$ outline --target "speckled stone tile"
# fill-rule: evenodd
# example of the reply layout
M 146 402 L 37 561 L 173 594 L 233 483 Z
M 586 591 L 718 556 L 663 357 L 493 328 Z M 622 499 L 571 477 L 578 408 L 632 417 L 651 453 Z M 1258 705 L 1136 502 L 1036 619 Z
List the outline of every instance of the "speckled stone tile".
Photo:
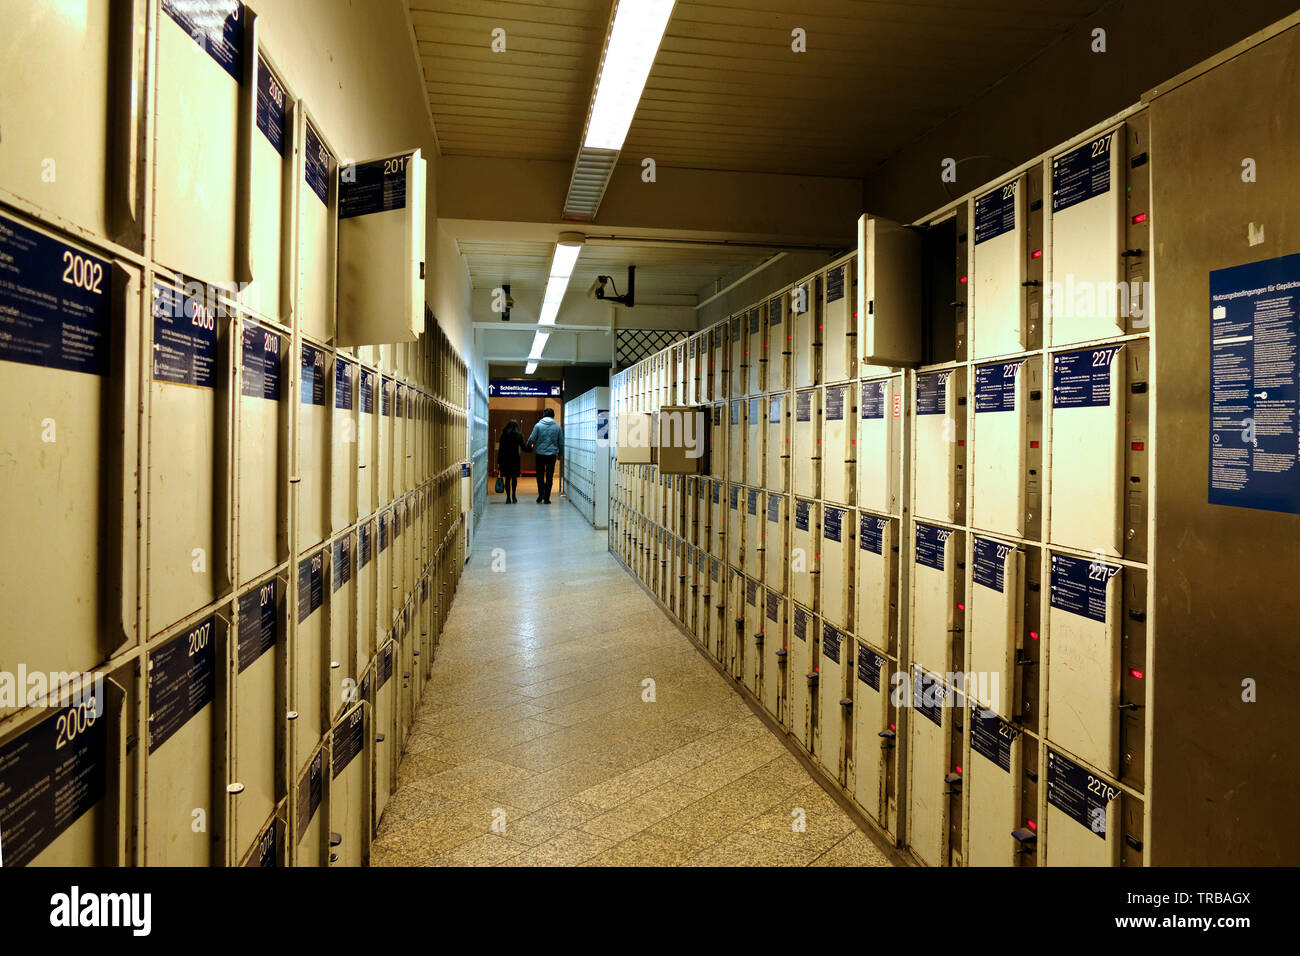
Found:
M 833 846 L 814 860 L 812 866 L 856 867 L 890 867 L 894 865 L 883 852 L 862 830 L 854 829 Z

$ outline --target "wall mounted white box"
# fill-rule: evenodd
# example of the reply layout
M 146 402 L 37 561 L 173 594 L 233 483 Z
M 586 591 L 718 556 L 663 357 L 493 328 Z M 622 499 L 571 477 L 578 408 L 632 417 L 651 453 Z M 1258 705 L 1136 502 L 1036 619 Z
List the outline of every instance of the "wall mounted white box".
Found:
M 893 367 L 918 364 L 922 357 L 921 328 L 922 255 L 920 234 L 915 230 L 881 218 L 863 215 L 858 222 L 858 254 L 852 263 L 854 291 L 852 300 L 856 318 L 854 333 L 857 340 L 858 361 L 855 374 L 868 375 Z

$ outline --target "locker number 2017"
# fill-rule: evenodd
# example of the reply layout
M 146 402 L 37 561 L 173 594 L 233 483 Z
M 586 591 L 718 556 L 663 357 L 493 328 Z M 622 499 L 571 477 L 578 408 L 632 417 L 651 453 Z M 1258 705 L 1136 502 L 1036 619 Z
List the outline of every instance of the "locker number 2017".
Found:
M 98 294 L 102 294 L 103 265 L 85 257 L 80 256 L 71 251 L 64 251 L 63 258 L 65 269 L 61 280 L 78 288 Z

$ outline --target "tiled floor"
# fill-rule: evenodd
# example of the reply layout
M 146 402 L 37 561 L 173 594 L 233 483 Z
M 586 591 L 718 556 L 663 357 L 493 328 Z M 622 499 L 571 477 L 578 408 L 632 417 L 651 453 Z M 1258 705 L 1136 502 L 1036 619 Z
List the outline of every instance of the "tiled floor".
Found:
M 713 668 L 606 549 L 606 532 L 595 532 L 558 494 L 550 506 L 535 504 L 531 485 L 516 506 L 494 499 L 479 530 L 399 772 L 399 786 L 388 805 L 372 848 L 372 865 L 637 865 L 794 865 L 889 866 L 890 862 L 744 703 L 725 677 Z M 644 701 L 646 680 L 653 680 L 654 701 Z M 793 825 L 801 810 L 807 826 L 800 832 Z

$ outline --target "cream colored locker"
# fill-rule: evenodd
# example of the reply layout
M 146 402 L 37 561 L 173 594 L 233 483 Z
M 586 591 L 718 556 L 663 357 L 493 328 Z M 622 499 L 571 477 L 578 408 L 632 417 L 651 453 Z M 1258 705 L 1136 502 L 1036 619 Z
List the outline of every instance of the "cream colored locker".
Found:
M 766 431 L 765 444 L 766 448 L 765 487 L 776 491 L 785 492 L 789 490 L 789 479 L 790 463 L 788 394 L 773 394 L 767 398 Z
M 856 608 L 855 626 L 858 639 L 885 653 L 893 653 L 894 622 L 897 615 L 897 519 L 861 510 L 859 520 L 855 596 Z
M 355 522 L 357 515 L 357 416 L 355 396 L 357 379 L 357 365 L 336 357 L 333 380 L 330 498 L 331 502 L 331 532 L 337 533 Z
M 820 384 L 821 332 L 822 303 L 819 277 L 810 277 L 797 285 L 791 290 L 790 319 L 793 329 L 793 337 L 791 373 L 795 387 L 806 388 Z
M 760 581 L 747 576 L 744 583 L 744 626 L 742 631 L 741 652 L 741 674 L 744 685 L 755 695 L 759 695 L 762 689 L 760 685 L 765 622 L 764 591 Z
M 239 436 L 240 455 L 237 464 L 238 503 L 239 575 L 243 582 L 262 575 L 277 563 L 283 536 L 281 501 L 281 442 L 284 409 L 281 404 L 282 358 L 287 350 L 287 340 L 277 332 L 250 322 L 240 321 L 241 354 L 238 371 L 240 381 Z
M 748 353 L 747 314 L 743 312 L 730 318 L 729 345 L 729 394 L 733 400 L 747 394 L 749 357 Z
M 811 500 L 796 498 L 794 504 L 794 515 L 789 562 L 790 591 L 794 600 L 815 611 L 818 607 L 821 550 L 820 539 L 819 504 Z
M 810 681 L 814 666 L 813 649 L 820 622 L 816 616 L 796 604 L 791 611 L 791 639 L 788 643 L 787 666 L 788 728 L 805 751 L 811 752 L 813 745 L 813 712 L 814 700 L 811 692 L 817 685 Z
M 687 354 L 690 342 L 673 346 L 673 379 L 669 399 L 669 405 L 688 405 L 692 403 L 691 392 L 689 386 Z
M 819 388 L 796 392 L 792 447 L 792 485 L 794 494 L 812 498 L 821 497 L 822 435 L 822 393 Z
M 239 785 L 233 797 L 234 816 L 233 837 L 236 858 L 242 859 L 253 845 L 267 819 L 273 814 L 278 800 L 279 761 L 282 753 L 285 706 L 282 680 L 286 672 L 287 624 L 284 588 L 281 578 L 270 578 L 253 585 L 237 599 L 237 637 L 234 664 L 233 722 L 230 740 L 232 767 L 230 782 Z
M 952 692 L 936 678 L 914 666 L 911 671 L 912 714 L 910 719 L 908 837 L 912 851 L 922 863 L 931 866 L 948 866 L 949 786 L 946 778 L 951 772 L 951 724 L 954 709 L 949 698 Z
M 716 479 L 725 479 L 729 462 L 728 443 L 729 432 L 727 422 L 728 409 L 725 402 L 709 406 L 706 410 L 710 421 L 708 473 Z
M 708 562 L 709 570 L 709 600 L 706 626 L 708 635 L 706 645 L 715 659 L 723 662 L 725 653 L 725 636 L 729 621 L 727 614 L 727 569 L 723 560 L 717 557 L 710 557 Z
M 356 622 L 355 673 L 360 675 L 365 673 L 366 668 L 376 652 L 380 639 L 378 624 L 377 591 L 376 531 L 376 520 L 368 517 L 358 524 L 356 535 Z
M 889 821 L 889 810 L 886 793 L 886 777 L 896 732 L 890 720 L 889 702 L 891 666 L 889 661 L 864 644 L 857 643 L 852 713 L 854 799 L 874 821 L 886 828 Z
M 763 576 L 763 562 L 765 554 L 764 539 L 764 493 L 758 488 L 745 488 L 744 570 L 748 576 L 760 580 Z
M 763 530 L 764 538 L 763 548 L 765 561 L 764 582 L 768 588 L 784 593 L 786 589 L 789 549 L 788 534 L 788 521 L 789 499 L 786 495 L 768 493 L 766 503 L 766 519 Z
M 392 480 L 392 462 L 394 439 L 393 409 L 395 397 L 395 383 L 391 378 L 377 376 L 380 393 L 380 415 L 376 423 L 378 427 L 377 446 L 377 478 L 378 492 L 377 507 L 383 507 L 393 500 Z
M 219 519 L 231 490 L 225 481 L 232 414 L 232 365 L 228 323 L 202 302 L 200 296 L 189 296 L 169 286 L 153 285 L 153 315 L 148 516 L 149 630 L 154 634 L 213 601 L 230 577 L 230 524 Z
M 974 527 L 1024 537 L 1026 510 L 1026 476 L 1028 447 L 1027 410 L 1029 403 L 1030 359 L 976 367 L 974 371 L 974 413 L 972 417 L 972 479 L 971 522 Z
M 1045 833 L 1045 861 L 1048 866 L 1079 866 L 1113 867 L 1119 863 L 1122 841 L 1120 822 L 1120 790 L 1103 776 L 1048 747 L 1047 756 L 1047 817 Z
M 678 619 L 689 634 L 694 635 L 696 631 L 696 610 L 695 606 L 698 589 L 695 570 L 696 566 L 696 548 L 680 539 L 678 545 L 678 590 L 679 594 L 678 609 Z
M 783 710 L 785 699 L 785 662 L 788 652 L 786 645 L 788 601 L 780 591 L 767 589 L 764 596 L 764 614 L 761 675 L 761 700 L 764 707 L 779 723 L 783 721 Z
M 249 163 L 251 182 L 248 187 L 250 223 L 247 238 L 252 280 L 243 291 L 240 302 L 257 313 L 279 319 L 283 315 L 287 298 L 284 281 L 284 267 L 289 258 L 284 227 L 291 214 L 293 197 L 293 140 L 297 126 L 295 108 L 281 81 L 259 50 L 256 65 L 256 132 L 252 133 Z
M 700 362 L 704 354 L 700 346 L 703 336 L 698 334 L 690 337 L 686 345 L 685 392 L 682 404 L 691 405 L 701 404 L 702 400 L 700 385 Z
M 304 557 L 298 562 L 296 580 L 297 609 L 296 624 L 291 633 L 292 653 L 291 671 L 293 675 L 291 709 L 296 715 L 291 724 L 291 764 L 296 767 L 301 766 L 320 742 L 328 723 L 327 699 L 329 691 L 326 665 L 328 649 L 328 623 L 325 610 L 324 567 L 330 550 L 326 547 Z
M 882 512 L 897 513 L 900 505 L 899 452 L 902 436 L 902 380 L 899 376 L 863 382 L 860 387 L 856 460 L 858 506 Z
M 358 680 L 358 672 L 354 670 L 355 654 L 353 648 L 356 631 L 356 588 L 353 571 L 354 539 L 350 532 L 334 540 L 328 550 L 330 562 L 330 595 L 328 609 L 329 639 L 327 717 L 337 715 L 354 699 L 351 692 Z
M 710 332 L 711 368 L 711 385 L 709 397 L 713 401 L 725 401 L 729 394 L 731 350 L 730 337 L 731 324 L 729 318 L 714 326 Z
M 393 570 L 393 514 L 392 509 L 385 509 L 378 514 L 377 530 L 378 544 L 376 551 L 377 573 L 376 597 L 378 618 L 377 623 L 377 637 L 381 642 L 387 637 L 394 615 L 393 594 L 394 583 Z
M 332 341 L 335 334 L 335 305 L 337 234 L 337 210 L 336 159 L 313 123 L 306 119 L 303 134 L 303 182 L 299 184 L 298 217 L 298 299 L 296 307 L 296 322 L 300 331 L 320 341 Z M 391 361 L 383 367 L 391 369 Z
M 736 568 L 732 567 L 727 569 L 727 617 L 724 632 L 725 637 L 724 666 L 732 677 L 741 679 L 743 675 L 743 641 L 747 640 L 746 633 L 748 622 L 746 615 L 746 598 L 745 591 L 747 579 L 743 572 Z
M 221 11 L 198 10 L 191 4 L 166 4 L 156 22 L 153 198 L 153 238 L 155 258 L 164 266 L 207 281 L 228 283 L 244 276 L 236 261 L 236 238 L 239 214 L 239 146 L 251 122 L 247 92 L 240 88 L 248 76 L 247 7 L 227 3 Z M 84 53 L 80 49 L 68 62 L 81 62 Z M 89 182 L 102 181 L 102 173 L 92 172 Z M 82 132 L 89 135 L 101 122 L 97 120 Z M 72 120 L 59 107 L 61 121 Z M 69 97 L 75 104 L 80 94 Z M 66 16 L 75 10 L 59 11 Z
M 141 282 L 136 274 L 10 218 L 0 214 L 0 399 L 7 410 L 0 438 L 0 521 L 8 546 L 0 549 L 0 673 L 15 675 L 22 664 L 30 673 L 87 672 L 137 634 L 137 480 Z M 210 389 L 191 389 L 190 400 L 209 420 L 208 433 L 200 440 L 197 417 L 184 447 L 211 445 Z M 173 571 L 194 579 L 191 551 L 199 542 L 177 540 Z M 211 510 L 211 479 L 200 475 L 198 489 Z M 17 699 L 0 702 L 0 716 L 18 708 Z M 7 65 L 0 61 L 0 76 L 9 77 Z M 0 24 L 14 16 L 6 9 Z M 172 421 L 184 420 L 179 408 Z M 203 603 L 195 593 L 193 609 Z
M 730 425 L 727 438 L 728 458 L 728 480 L 734 484 L 744 483 L 746 475 L 746 430 L 745 415 L 747 404 L 744 400 L 735 399 L 730 402 Z
M 367 745 L 369 734 L 364 703 L 358 703 L 340 717 L 331 731 L 329 809 L 331 838 L 330 866 L 360 866 L 364 864 L 370 834 L 368 805 L 370 776 Z
M 357 428 L 357 447 L 356 452 L 358 464 L 357 485 L 357 516 L 369 516 L 377 506 L 378 463 L 375 406 L 375 392 L 378 375 L 365 368 L 360 368 L 358 376 L 359 386 Z
M 727 557 L 728 501 L 727 483 L 719 479 L 712 479 L 709 483 L 709 493 L 710 509 L 708 550 L 712 556 L 722 558 Z
M 746 321 L 746 360 L 747 364 L 746 389 L 749 395 L 762 394 L 766 389 L 768 354 L 767 328 L 764 319 L 766 310 L 763 305 L 757 305 L 748 309 Z
M 1008 719 L 1012 717 L 1016 678 L 1015 669 L 1016 654 L 1023 627 L 1024 601 L 1023 587 L 1025 552 L 1009 543 L 974 535 L 972 539 L 972 582 L 969 605 L 969 671 L 980 676 L 984 684 L 966 690 L 973 701 Z
M 967 845 L 964 861 L 967 866 L 982 867 L 988 866 L 1015 867 L 1018 843 L 1011 833 L 1023 826 L 1020 813 L 1020 794 L 1024 772 L 1022 757 L 1023 737 L 1019 728 L 1000 719 L 994 714 L 972 709 L 969 714 L 971 754 L 963 770 L 962 789 L 968 803 Z
M 971 357 L 977 359 L 1020 352 L 1028 347 L 1023 311 L 1025 272 L 1027 177 L 1022 174 L 969 201 L 974 232 L 968 302 L 970 329 Z
M 1126 346 L 1114 345 L 1052 355 L 1052 362 L 1050 542 L 1117 557 L 1122 553 L 1124 440 L 1125 432 Z
M 820 593 L 819 610 L 826 623 L 842 630 L 850 629 L 853 603 L 853 558 L 854 554 L 853 535 L 854 512 L 827 504 L 822 507 L 822 527 L 820 573 Z
M 392 640 L 388 640 L 379 648 L 375 663 L 374 720 L 373 733 L 374 749 L 374 820 L 376 824 L 381 820 L 394 786 L 396 775 L 396 765 L 401 753 L 401 747 L 395 733 L 397 688 L 392 678 L 395 666 L 396 646 Z
M 953 635 L 959 626 L 957 603 L 963 600 L 957 563 L 963 560 L 962 532 L 917 522 L 915 526 L 914 565 L 912 572 L 912 661 L 938 674 L 951 673 Z
M 857 271 L 850 263 L 846 262 L 829 268 L 824 277 L 824 295 L 822 313 L 822 367 L 823 381 L 827 383 L 842 382 L 856 377 L 855 360 L 850 335 L 856 335 L 856 322 L 852 315 L 851 276 Z
M 1047 304 L 1053 345 L 1063 345 L 1123 334 L 1126 320 L 1119 313 L 1119 297 L 1113 292 L 1124 277 L 1122 262 L 1126 180 L 1123 159 L 1126 152 L 1120 126 L 1051 159 L 1051 249 Z
M 915 514 L 919 517 L 950 521 L 960 520 L 959 502 L 964 490 L 964 415 L 965 391 L 963 369 L 917 373 L 913 410 L 915 434 L 913 481 Z
M 783 292 L 767 301 L 767 347 L 766 351 L 767 365 L 765 389 L 770 392 L 783 391 L 790 387 L 790 360 L 793 349 L 793 334 L 786 316 L 785 292 Z
M 297 512 L 297 550 L 307 550 L 325 539 L 329 525 L 329 509 L 330 451 L 331 437 L 327 401 L 329 370 L 332 356 L 320 348 L 304 342 L 301 347 L 300 384 L 301 388 L 297 435 L 298 448 L 295 468 Z
M 207 827 L 195 830 L 195 810 L 201 811 L 204 819 L 212 821 L 219 819 L 223 809 L 214 805 L 214 769 L 222 763 L 214 759 L 213 746 L 223 746 L 216 731 L 221 719 L 216 704 L 219 680 L 224 688 L 229 607 L 221 614 L 214 614 L 153 645 L 147 652 L 146 667 L 148 745 L 145 772 L 144 821 L 144 861 L 147 866 L 209 866 L 213 861 L 214 842 Z
M 325 823 L 322 819 L 321 807 L 324 800 L 326 780 L 324 748 L 320 746 L 307 764 L 296 776 L 296 783 L 293 789 L 295 832 L 294 865 L 301 867 L 319 867 L 325 865 Z
M 391 469 L 393 496 L 395 500 L 400 500 L 409 489 L 407 468 L 409 451 L 407 444 L 408 418 L 407 411 L 407 388 L 403 383 L 395 381 L 392 423 Z
M 748 400 L 746 424 L 746 449 L 745 482 L 750 485 L 758 487 L 765 487 L 764 473 L 767 429 L 766 414 L 766 399 L 762 397 L 753 397 Z
M 819 712 L 819 761 L 831 777 L 842 784 L 846 782 L 845 723 L 848 718 L 847 707 L 843 702 L 851 699 L 847 661 L 851 659 L 852 637 L 824 620 L 822 630 L 818 688 Z
M 823 496 L 824 500 L 851 505 L 855 482 L 854 473 L 856 462 L 856 423 L 852 406 L 854 385 L 830 386 L 825 387 L 824 400 L 822 457 Z
M 1048 659 L 1047 737 L 1054 743 L 1113 777 L 1119 773 L 1119 738 L 1121 602 L 1124 575 L 1120 565 L 1055 553 L 1050 556 L 1050 602 L 1047 655 Z

